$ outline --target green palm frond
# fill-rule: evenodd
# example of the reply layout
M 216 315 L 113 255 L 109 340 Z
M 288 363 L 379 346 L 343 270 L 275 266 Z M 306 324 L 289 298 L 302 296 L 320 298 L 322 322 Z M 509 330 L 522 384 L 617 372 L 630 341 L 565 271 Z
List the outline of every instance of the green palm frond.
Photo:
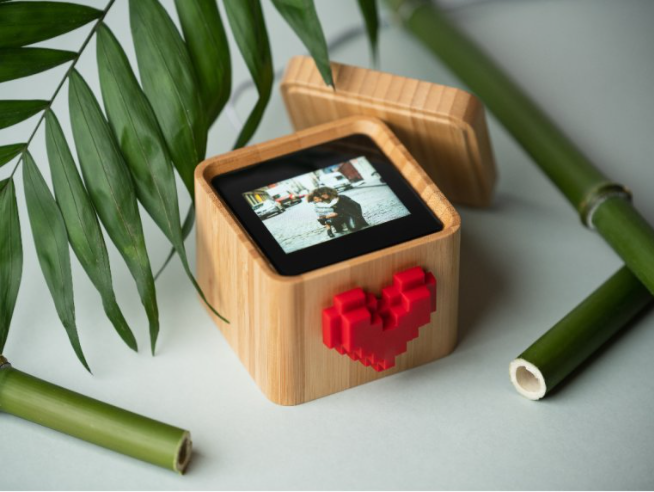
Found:
M 42 1 L 0 1 L 0 82 L 19 79 L 65 64 L 69 65 L 50 99 L 0 100 L 0 130 L 40 114 L 31 135 L 23 142 L 0 146 L 0 169 L 14 162 L 8 177 L 0 181 L 0 354 L 5 346 L 21 280 L 23 257 L 14 176 L 22 165 L 28 214 L 39 262 L 59 316 L 79 360 L 89 370 L 77 332 L 69 246 L 99 294 L 105 312 L 121 339 L 136 351 L 136 339 L 116 300 L 103 228 L 133 276 L 149 322 L 151 347 L 153 352 L 160 328 L 155 285 L 137 203 L 149 214 L 171 244 L 196 290 L 205 298 L 190 269 L 184 242 L 193 225 L 193 206 L 181 224 L 175 177 L 176 173 L 193 199 L 193 169 L 205 158 L 208 130 L 220 115 L 232 91 L 230 46 L 216 0 L 176 0 L 175 7 L 181 27 L 181 33 L 159 0 L 129 0 L 129 15 L 139 79 L 119 42 L 103 21 L 116 0 L 108 0 L 101 10 L 73 3 Z M 224 0 L 224 8 L 235 39 L 260 96 L 235 144 L 245 146 L 257 129 L 271 95 L 273 79 L 272 57 L 260 0 Z M 332 82 L 326 43 L 312 0 L 275 0 L 274 5 L 312 54 L 327 84 Z M 93 37 L 97 37 L 97 57 L 101 94 L 96 95 L 74 67 Z M 91 29 L 78 51 L 66 51 L 32 45 L 91 24 Z M 54 196 L 28 149 L 44 120 L 47 155 Z M 73 141 L 68 143 L 51 105 L 67 82 Z M 78 164 L 71 153 L 71 142 L 77 151 Z M 97 100 L 102 96 L 104 111 Z
M 365 23 L 367 33 L 372 57 L 374 63 L 378 64 L 378 47 L 379 17 L 376 0 L 358 0 L 358 4 Z

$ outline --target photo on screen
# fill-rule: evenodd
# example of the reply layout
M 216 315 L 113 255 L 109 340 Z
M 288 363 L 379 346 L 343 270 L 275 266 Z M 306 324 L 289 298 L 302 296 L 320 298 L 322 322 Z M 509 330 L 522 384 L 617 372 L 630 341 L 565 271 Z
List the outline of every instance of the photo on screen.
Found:
M 364 156 L 353 159 L 243 193 L 244 197 L 286 254 L 385 223 L 409 215 L 409 211 L 384 181 L 369 161 Z

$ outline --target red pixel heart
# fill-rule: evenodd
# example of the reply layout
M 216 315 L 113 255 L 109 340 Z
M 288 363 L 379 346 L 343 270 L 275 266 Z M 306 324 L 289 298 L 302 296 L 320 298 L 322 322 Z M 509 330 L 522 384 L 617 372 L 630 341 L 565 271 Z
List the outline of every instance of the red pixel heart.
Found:
M 407 351 L 407 342 L 419 337 L 419 328 L 430 322 L 430 314 L 436 310 L 436 280 L 432 273 L 426 272 L 419 266 L 398 273 L 393 276 L 393 285 L 383 288 L 381 300 L 360 288 L 356 288 L 334 296 L 334 306 L 322 310 L 323 343 L 329 348 L 333 348 L 342 354 L 346 354 L 353 360 L 358 360 L 366 366 L 371 366 L 378 372 L 395 366 L 395 357 Z

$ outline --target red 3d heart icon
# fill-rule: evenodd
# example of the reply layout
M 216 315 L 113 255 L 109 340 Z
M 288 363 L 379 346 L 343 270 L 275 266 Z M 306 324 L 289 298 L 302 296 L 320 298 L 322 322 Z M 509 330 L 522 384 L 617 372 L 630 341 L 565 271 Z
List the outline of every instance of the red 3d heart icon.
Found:
M 346 354 L 353 360 L 357 360 L 366 366 L 371 366 L 377 371 L 385 370 L 394 366 L 396 357 L 406 351 L 408 342 L 418 337 L 420 327 L 430 322 L 430 314 L 436 310 L 436 279 L 432 274 L 419 267 L 415 267 L 393 275 L 393 285 L 383 288 L 381 300 L 360 288 L 356 288 L 334 296 L 334 306 L 322 310 L 323 343 L 329 348 L 333 348 L 342 354 Z

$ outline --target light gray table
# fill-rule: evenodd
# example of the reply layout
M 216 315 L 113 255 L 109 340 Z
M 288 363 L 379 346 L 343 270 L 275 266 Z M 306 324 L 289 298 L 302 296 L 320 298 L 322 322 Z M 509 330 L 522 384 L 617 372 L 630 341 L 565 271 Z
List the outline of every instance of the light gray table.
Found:
M 22 190 L 19 201 L 26 255 L 23 282 L 6 352 L 16 367 L 75 390 L 192 430 L 196 454 L 187 476 L 182 477 L 0 413 L 0 487 L 22 489 L 344 488 L 553 489 L 651 488 L 654 484 L 654 382 L 651 356 L 654 345 L 654 317 L 648 314 L 556 393 L 538 404 L 520 397 L 509 383 L 507 363 L 618 268 L 620 261 L 597 235 L 583 229 L 573 211 L 492 116 L 489 123 L 500 174 L 495 203 L 489 210 L 460 209 L 463 221 L 460 344 L 452 355 L 438 362 L 300 406 L 287 408 L 269 403 L 260 393 L 198 301 L 177 261 L 158 282 L 162 327 L 158 356 L 127 351 L 101 312 L 98 296 L 77 263 L 73 264 L 77 311 L 82 341 L 96 376 L 90 377 L 77 362 L 57 318 L 33 251 Z M 654 1 L 539 0 L 472 3 L 450 0 L 453 15 L 529 91 L 604 171 L 633 189 L 636 203 L 650 221 L 654 221 L 654 137 L 654 64 L 652 60 Z M 461 84 L 398 27 L 389 27 L 381 36 L 381 68 L 402 75 L 453 85 Z M 141 347 L 147 347 L 146 321 L 129 274 L 114 249 L 110 250 L 118 299 L 136 330 Z M 361 22 L 354 2 L 317 0 L 327 37 Z M 276 67 L 304 49 L 270 6 L 266 5 Z M 2 98 L 48 96 L 62 68 L 29 79 L 1 85 Z M 255 140 L 265 140 L 291 131 L 277 91 Z M 227 151 L 236 135 L 225 117 L 211 130 L 208 155 Z M 133 56 L 127 20 L 127 2 L 120 0 L 107 20 Z M 337 61 L 367 65 L 367 42 L 361 37 L 331 55 Z M 144 219 L 153 264 L 159 264 L 168 250 L 162 235 Z M 26 137 L 34 123 L 34 119 L 0 133 L 0 144 Z M 79 66 L 94 88 L 98 89 L 94 54 L 86 53 Z M 55 45 L 76 49 L 86 30 L 61 37 Z M 39 164 L 46 170 L 42 133 L 31 149 Z M 241 59 L 234 53 L 236 82 L 248 78 Z M 238 114 L 245 115 L 253 100 L 249 92 L 238 104 Z M 54 104 L 62 120 L 68 121 L 64 96 Z

